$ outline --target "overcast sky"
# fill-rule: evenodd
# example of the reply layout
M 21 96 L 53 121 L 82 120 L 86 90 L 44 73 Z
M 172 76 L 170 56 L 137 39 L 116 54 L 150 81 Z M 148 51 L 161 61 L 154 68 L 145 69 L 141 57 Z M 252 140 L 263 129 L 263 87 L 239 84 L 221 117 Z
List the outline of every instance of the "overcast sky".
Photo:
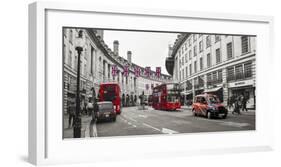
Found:
M 128 31 L 118 31 L 112 30 L 114 31 L 104 30 L 104 40 L 107 45 L 113 50 L 113 41 L 118 39 L 119 43 L 119 55 L 127 59 L 127 51 L 132 51 L 132 62 L 139 65 L 143 67 L 150 66 L 155 72 L 155 68 L 161 66 L 161 73 L 168 74 L 165 67 L 165 59 L 168 55 L 168 48 L 169 44 L 173 44 L 177 36 L 177 33 L 166 33 L 150 32 Z

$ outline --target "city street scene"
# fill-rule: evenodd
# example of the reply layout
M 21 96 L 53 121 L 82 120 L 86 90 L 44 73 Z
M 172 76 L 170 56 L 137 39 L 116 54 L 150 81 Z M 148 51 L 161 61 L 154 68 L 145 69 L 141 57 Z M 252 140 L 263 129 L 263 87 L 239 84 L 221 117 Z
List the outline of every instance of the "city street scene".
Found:
M 256 58 L 256 36 L 250 35 L 216 34 L 180 32 L 165 32 L 130 30 L 120 30 L 70 27 L 62 27 L 63 39 L 63 126 L 62 133 L 63 139 L 74 138 L 106 137 L 123 136 L 192 133 L 242 131 L 256 130 L 256 98 L 255 94 Z

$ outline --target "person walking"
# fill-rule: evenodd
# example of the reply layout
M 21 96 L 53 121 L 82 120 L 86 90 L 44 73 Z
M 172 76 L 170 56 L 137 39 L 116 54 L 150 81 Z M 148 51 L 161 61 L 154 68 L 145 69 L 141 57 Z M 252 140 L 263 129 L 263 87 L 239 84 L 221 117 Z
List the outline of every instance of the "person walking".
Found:
M 71 102 L 68 108 L 68 128 L 69 128 L 73 127 L 74 123 L 75 110 L 76 108 L 74 104 L 74 102 Z
M 234 109 L 232 113 L 232 114 L 237 113 L 238 115 L 242 114 L 240 113 L 241 103 L 242 105 L 241 100 L 241 96 L 237 96 L 237 98 L 235 100 L 234 105 Z
M 247 101 L 248 101 L 246 97 L 244 95 L 242 98 L 242 111 L 246 110 L 245 111 L 247 112 L 248 111 L 247 108 Z

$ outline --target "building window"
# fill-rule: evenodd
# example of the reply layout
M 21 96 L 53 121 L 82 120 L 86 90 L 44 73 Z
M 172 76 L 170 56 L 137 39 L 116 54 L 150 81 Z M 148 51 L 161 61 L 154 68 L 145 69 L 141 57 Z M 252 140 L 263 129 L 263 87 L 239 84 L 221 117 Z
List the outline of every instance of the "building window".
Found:
M 199 34 L 199 39 L 202 35 L 204 34 Z
M 209 52 L 207 55 L 207 67 L 210 67 L 211 65 L 211 57 Z
M 194 73 L 198 72 L 197 71 L 197 61 L 194 61 Z
M 78 59 L 77 61 L 77 56 L 75 56 L 74 65 L 74 70 L 78 71 L 77 70 L 77 65 Z
M 200 70 L 203 70 L 203 59 L 204 58 L 200 57 Z
M 187 43 L 186 41 L 184 45 L 185 51 L 187 50 Z
M 249 78 L 252 77 L 252 64 L 250 61 L 249 63 L 245 63 L 244 66 L 244 74 L 245 78 Z
M 179 68 L 181 68 L 181 60 L 179 58 Z
M 227 68 L 227 79 L 228 81 L 232 81 L 235 80 L 234 69 L 234 67 L 231 67 Z
M 73 31 L 71 29 L 69 32 L 69 41 L 72 45 L 73 41 Z
M 216 63 L 220 63 L 221 61 L 220 49 L 218 49 L 220 48 L 216 49 Z
M 181 71 L 179 71 L 179 80 L 181 80 Z
M 182 65 L 184 65 L 184 55 L 182 58 Z
M 231 42 L 227 44 L 227 58 L 229 59 L 233 57 L 232 46 L 232 42 Z
M 188 76 L 188 67 L 186 65 L 186 79 Z
M 210 36 L 209 34 L 206 38 L 206 48 L 210 47 L 211 45 L 211 41 Z
M 243 79 L 243 68 L 242 64 L 240 65 L 235 66 L 235 75 L 236 77 L 235 76 L 236 80 Z
M 192 72 L 192 64 L 190 64 L 189 67 L 189 73 L 191 76 Z
M 211 85 L 212 83 L 212 73 L 208 73 L 207 76 L 207 85 Z
M 189 45 L 190 47 L 191 45 L 191 36 L 188 41 Z
M 212 78 L 213 82 L 217 82 L 218 81 L 217 72 L 218 71 L 216 71 L 212 73 Z
M 197 35 L 196 37 L 197 34 L 193 34 L 193 42 L 195 42 L 197 38 Z
M 197 56 L 197 49 L 196 44 L 193 49 L 194 49 L 194 57 Z
M 188 57 L 186 52 L 185 57 L 185 61 L 187 64 L 188 60 Z
M 71 68 L 72 66 L 72 51 L 71 50 L 69 51 L 68 64 Z
M 84 64 L 84 76 L 88 75 L 87 74 L 87 71 L 86 64 Z
M 215 35 L 215 42 L 219 42 L 220 40 L 220 35 Z
M 242 49 L 242 54 L 247 53 L 249 50 L 249 38 L 246 36 L 242 36 L 241 39 L 241 43 L 242 47 L 241 45 Z
M 218 81 L 221 82 L 222 82 L 222 70 L 219 70 L 218 73 Z
M 192 52 L 193 51 L 189 50 L 189 59 L 193 58 L 192 57 Z
M 199 44 L 199 52 L 201 53 L 203 50 L 203 41 L 200 41 Z

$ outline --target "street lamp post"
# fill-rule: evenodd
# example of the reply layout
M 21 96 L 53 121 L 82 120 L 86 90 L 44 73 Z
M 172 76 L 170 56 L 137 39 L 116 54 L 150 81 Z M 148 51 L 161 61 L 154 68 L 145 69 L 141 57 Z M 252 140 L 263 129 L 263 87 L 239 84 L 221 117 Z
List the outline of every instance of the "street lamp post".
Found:
M 75 48 L 78 54 L 77 72 L 76 92 L 76 110 L 75 114 L 73 130 L 73 134 L 74 138 L 81 138 L 81 125 L 80 108 L 80 57 L 83 50 L 82 35 L 82 30 L 80 30 L 78 36 L 78 38 L 76 40 L 76 44 Z

